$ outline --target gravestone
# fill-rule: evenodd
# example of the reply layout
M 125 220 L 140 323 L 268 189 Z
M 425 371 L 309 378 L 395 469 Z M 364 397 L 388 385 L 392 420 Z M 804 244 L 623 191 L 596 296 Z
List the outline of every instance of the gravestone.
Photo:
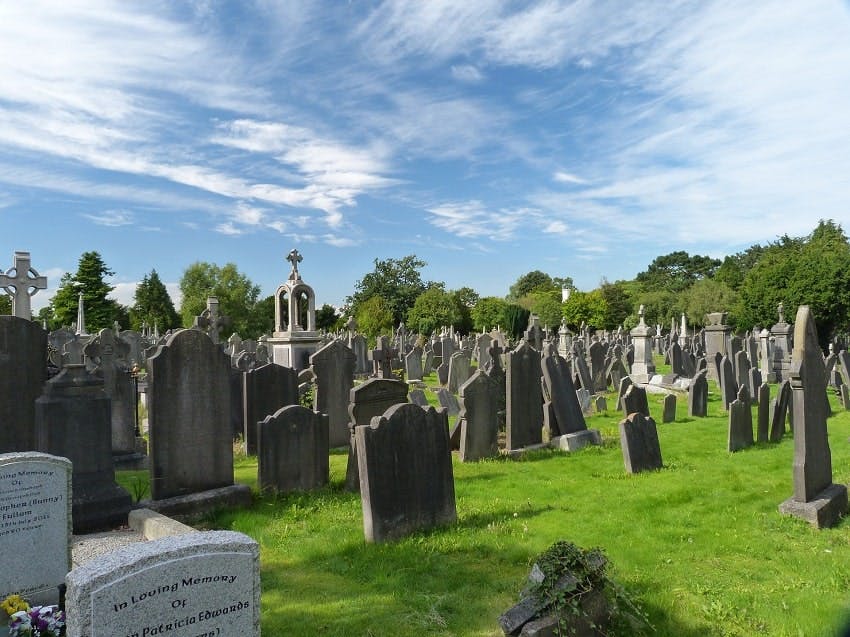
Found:
M 840 398 L 842 406 L 846 410 L 850 410 L 850 387 L 847 385 L 842 383 L 840 387 Z
M 595 398 L 594 404 L 596 413 L 603 413 L 607 412 L 607 400 L 604 395 L 600 395 Z
M 66 577 L 67 637 L 134 636 L 168 635 L 197 637 L 210 635 L 256 637 L 260 636 L 260 580 L 259 545 L 246 535 L 231 531 L 208 531 L 190 533 L 134 544 L 115 550 L 72 570 Z
M 674 342 L 670 347 L 668 351 L 670 359 L 671 370 L 674 375 L 681 376 L 685 376 L 685 368 L 683 360 L 684 355 L 681 347 L 678 342 Z
M 574 355 L 571 362 L 573 371 L 578 375 L 580 388 L 586 389 L 593 394 L 593 381 L 587 364 L 583 356 L 579 354 L 580 355 Z
M 333 341 L 318 350 L 310 356 L 310 364 L 316 376 L 316 386 L 314 400 L 314 411 L 328 415 L 329 422 L 329 443 L 331 447 L 348 446 L 350 439 L 348 407 L 351 389 L 354 384 L 354 376 L 356 368 L 356 354 L 340 341 Z
M 582 407 L 579 402 L 566 360 L 558 355 L 544 357 L 541 363 L 543 382 L 548 395 L 554 421 L 548 423 L 551 437 L 575 433 L 587 430 Z
M 626 392 L 634 383 L 629 376 L 624 376 L 621 380 L 619 384 L 617 400 L 616 405 L 618 410 L 624 410 L 624 405 L 622 400 Z
M 371 369 L 367 355 L 368 349 L 366 338 L 360 334 L 354 334 L 349 340 L 348 347 L 355 353 L 355 374 L 368 374 Z
M 755 395 L 750 389 L 749 380 L 749 373 L 751 369 L 749 360 L 745 351 L 738 351 L 735 355 L 734 363 L 736 376 L 736 383 L 738 387 L 743 386 L 747 386 L 749 396 L 752 397 Z
M 229 358 L 207 335 L 197 329 L 184 329 L 173 332 L 148 360 L 148 413 L 150 444 L 151 497 L 154 501 L 181 497 L 217 489 L 226 489 L 225 493 L 240 497 L 239 492 L 244 492 L 244 485 L 233 485 L 233 455 L 230 416 Z
M 477 370 L 460 389 L 461 408 L 458 420 L 460 424 L 459 458 L 463 462 L 477 460 L 498 455 L 498 413 L 500 388 L 497 382 L 492 379 L 482 370 Z
M 441 407 L 447 410 L 449 416 L 455 416 L 459 414 L 460 409 L 457 397 L 444 388 L 438 388 L 436 394 Z
M 409 392 L 409 402 L 417 405 L 421 407 L 427 407 L 429 404 L 426 396 L 423 390 L 418 388 L 416 389 L 411 389 Z
M 652 349 L 652 340 L 656 333 L 654 329 L 646 325 L 644 319 L 644 307 L 642 304 L 639 309 L 639 324 L 634 328 L 630 332 L 634 349 L 634 360 L 631 364 L 631 376 L 635 382 L 648 382 L 651 377 L 655 372 Z
M 59 600 L 59 588 L 71 566 L 71 462 L 65 458 L 34 452 L 0 454 L 0 555 L 0 600 L 12 594 L 19 594 L 32 605 L 57 604 Z
M 764 383 L 759 386 L 758 393 L 757 428 L 757 442 L 769 442 L 770 410 L 770 388 L 768 383 Z
M 453 393 L 457 393 L 460 386 L 464 384 L 470 377 L 470 357 L 468 352 L 464 350 L 460 350 L 453 353 L 450 359 L 448 381 L 448 390 Z
M 346 488 L 352 491 L 357 491 L 359 483 L 355 437 L 355 427 L 370 424 L 373 417 L 382 415 L 391 407 L 400 403 L 407 403 L 408 385 L 403 381 L 388 379 L 371 378 L 365 382 L 351 389 L 349 393 L 349 430 L 350 434 L 346 478 Z
M 431 374 L 434 370 L 433 366 L 434 364 L 434 354 L 433 350 L 430 345 L 426 345 L 424 352 L 423 377 Z
M 482 370 L 488 369 L 491 361 L 490 348 L 492 346 L 493 340 L 491 336 L 485 333 L 476 337 L 475 342 L 476 343 L 475 347 L 477 354 L 478 368 Z
M 377 339 L 376 349 L 369 351 L 369 358 L 373 364 L 373 368 L 372 372 L 375 377 L 385 379 L 390 379 L 394 378 L 392 371 L 392 362 L 397 358 L 399 353 L 397 349 L 392 348 L 388 337 L 380 335 Z
M 708 371 L 704 369 L 695 375 L 688 389 L 688 413 L 689 417 L 706 417 L 707 413 L 708 391 L 708 384 L 706 378 Z
M 275 363 L 269 363 L 243 373 L 243 433 L 247 454 L 254 455 L 258 453 L 258 423 L 285 406 L 298 404 L 298 374 L 293 368 L 281 366 Z
M 0 272 L 0 290 L 4 291 L 11 296 L 12 304 L 12 315 L 28 321 L 32 320 L 30 297 L 40 290 L 47 288 L 47 279 L 43 276 L 39 276 L 38 272 L 31 266 L 30 252 L 15 251 L 14 256 L 14 266 L 5 273 Z
M 450 363 L 450 358 L 446 357 L 442 357 L 440 363 L 437 367 L 436 370 L 438 381 L 441 386 L 445 386 L 448 384 Z
M 826 381 L 823 375 L 822 355 L 818 342 L 814 319 L 807 305 L 798 307 L 794 325 L 794 342 L 789 372 L 794 414 L 794 432 L 793 495 L 779 506 L 780 512 L 802 518 L 817 528 L 833 526 L 848 510 L 848 497 L 846 485 L 832 483 L 832 463 L 826 424 L 828 412 L 823 400 L 826 390 Z
M 381 416 L 374 417 L 369 425 L 360 425 L 355 428 L 355 445 L 357 452 L 365 538 L 369 542 L 381 542 L 406 536 L 415 531 L 456 522 L 455 492 L 448 436 L 448 419 L 445 411 L 408 404 L 392 406 Z
M 416 346 L 409 352 L 405 356 L 405 370 L 408 381 L 419 380 L 423 378 L 422 358 L 423 354 L 421 347 Z
M 646 417 L 650 419 L 650 415 L 646 390 L 642 386 L 634 385 L 629 386 L 622 398 L 623 410 L 625 414 L 640 413 Z
M 638 473 L 642 471 L 661 469 L 663 465 L 656 425 L 653 419 L 645 416 L 641 413 L 636 412 L 619 422 L 620 440 L 626 473 Z
M 47 333 L 37 324 L 19 317 L 0 315 L 0 453 L 19 451 L 30 451 L 35 449 L 35 401 L 40 394 L 47 377 Z
M 113 329 L 102 329 L 84 348 L 85 355 L 96 365 L 95 370 L 103 379 L 105 392 L 111 403 L 111 441 L 113 453 L 117 458 L 136 453 L 136 400 L 132 377 L 129 373 L 128 358 L 130 351 L 130 345 L 117 337 Z
M 748 379 L 748 389 L 753 400 L 756 401 L 758 397 L 759 388 L 762 386 L 762 377 L 758 367 L 753 367 L 749 370 Z
M 542 442 L 543 404 L 540 379 L 541 375 L 541 360 L 539 352 L 523 341 L 515 350 L 508 352 L 506 364 L 506 449 L 511 450 L 520 449 L 524 447 Z
M 605 372 L 605 356 L 606 348 L 599 341 L 595 341 L 589 346 L 588 353 L 591 381 L 591 387 L 586 387 L 591 393 L 604 392 L 607 388 L 607 384 Z
M 785 427 L 789 406 L 791 399 L 791 387 L 787 378 L 779 384 L 777 391 L 776 397 L 771 403 L 772 408 L 771 411 L 770 442 L 779 442 L 785 434 Z
M 728 410 L 730 403 L 735 400 L 737 396 L 738 388 L 735 378 L 734 367 L 732 361 L 728 356 L 724 356 L 721 360 L 720 365 L 720 383 L 721 397 L 724 410 Z
M 665 395 L 663 400 L 662 423 L 674 422 L 676 418 L 676 404 L 677 400 L 675 394 L 670 393 Z
M 307 491 L 327 485 L 329 480 L 328 416 L 313 411 L 300 405 L 289 405 L 268 416 L 258 424 L 258 487 L 284 493 L 294 491 Z
M 746 385 L 742 385 L 739 389 L 736 399 L 729 404 L 727 451 L 733 452 L 753 446 L 753 429 L 751 405 L 751 400 Z
M 110 400 L 104 391 L 102 379 L 87 372 L 84 365 L 67 366 L 55 377 L 45 384 L 44 393 L 35 402 L 36 432 L 36 448 L 43 452 L 69 459 L 72 464 L 72 504 L 73 528 L 76 533 L 110 528 L 126 523 L 132 500 L 131 495 L 116 483 L 112 451 L 110 417 Z

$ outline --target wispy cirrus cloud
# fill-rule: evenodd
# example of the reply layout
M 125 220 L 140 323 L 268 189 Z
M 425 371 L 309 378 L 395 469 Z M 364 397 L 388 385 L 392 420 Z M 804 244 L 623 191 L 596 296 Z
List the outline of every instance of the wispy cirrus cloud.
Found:
M 98 213 L 93 213 L 83 214 L 82 216 L 96 224 L 109 227 L 120 227 L 130 225 L 134 223 L 134 218 L 131 212 L 121 210 L 108 210 Z

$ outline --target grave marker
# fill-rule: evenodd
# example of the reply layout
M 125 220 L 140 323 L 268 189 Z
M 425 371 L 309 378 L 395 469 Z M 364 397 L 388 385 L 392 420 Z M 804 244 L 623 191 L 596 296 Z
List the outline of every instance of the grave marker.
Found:
M 30 297 L 39 291 L 47 288 L 47 279 L 43 276 L 39 276 L 38 272 L 31 266 L 30 252 L 16 251 L 14 255 L 14 266 L 4 273 L 0 273 L 0 286 L 12 299 L 12 315 L 30 321 L 32 316 Z
M 645 416 L 635 411 L 619 423 L 621 445 L 626 473 L 638 473 L 642 471 L 660 469 L 663 465 L 656 425 L 653 419 Z

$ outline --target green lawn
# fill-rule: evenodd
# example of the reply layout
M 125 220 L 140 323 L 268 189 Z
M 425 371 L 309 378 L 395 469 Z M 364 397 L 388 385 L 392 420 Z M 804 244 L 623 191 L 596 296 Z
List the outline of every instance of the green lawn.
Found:
M 624 472 L 617 427 L 620 415 L 612 410 L 588 419 L 588 426 L 601 429 L 606 444 L 569 455 L 558 452 L 537 452 L 516 460 L 500 459 L 470 464 L 454 463 L 458 524 L 382 545 L 365 544 L 359 496 L 343 491 L 346 455 L 338 451 L 331 454 L 331 486 L 317 493 L 258 497 L 250 510 L 220 512 L 205 519 L 204 526 L 244 532 L 260 542 L 263 595 L 262 628 L 264 635 L 500 635 L 496 617 L 514 603 L 534 556 L 561 538 L 585 547 L 602 546 L 613 564 L 612 576 L 642 605 L 659 635 L 833 635 L 850 600 L 850 521 L 820 532 L 801 521 L 780 516 L 776 506 L 790 495 L 793 441 L 789 433 L 781 443 L 760 445 L 734 454 L 726 453 L 727 419 L 713 384 L 708 419 L 688 419 L 685 400 L 679 400 L 676 422 L 658 426 L 665 469 L 629 477 Z M 829 421 L 835 482 L 850 483 L 850 412 L 840 412 L 833 396 L 834 415 Z M 256 458 L 237 458 L 235 480 L 256 486 Z M 660 423 L 661 397 L 650 395 L 650 410 Z

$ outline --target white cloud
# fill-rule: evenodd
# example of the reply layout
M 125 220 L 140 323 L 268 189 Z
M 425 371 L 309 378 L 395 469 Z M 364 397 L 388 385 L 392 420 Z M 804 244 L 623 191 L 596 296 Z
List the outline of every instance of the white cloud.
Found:
M 562 221 L 553 221 L 544 226 L 543 232 L 546 234 L 565 234 L 569 229 L 566 223 Z
M 526 222 L 525 217 L 536 213 L 529 210 L 506 210 L 492 211 L 487 209 L 482 202 L 475 200 L 466 202 L 442 204 L 428 209 L 432 216 L 428 219 L 431 224 L 461 238 L 475 238 L 479 237 L 499 241 L 506 241 L 514 237 L 515 232 L 520 225 Z
M 244 230 L 236 227 L 234 223 L 229 221 L 224 223 L 219 224 L 215 227 L 215 231 L 221 234 L 229 236 L 238 236 L 244 234 Z
M 554 180 L 559 182 L 573 184 L 581 185 L 585 185 L 589 183 L 588 181 L 577 176 L 563 171 L 557 171 L 553 176 Z
M 107 210 L 100 213 L 83 214 L 82 216 L 99 225 L 111 227 L 118 227 L 130 225 L 135 221 L 131 212 L 120 210 Z
M 462 82 L 475 83 L 481 82 L 484 78 L 483 74 L 481 72 L 476 66 L 468 64 L 462 65 L 453 65 L 451 68 L 451 75 L 457 80 Z

